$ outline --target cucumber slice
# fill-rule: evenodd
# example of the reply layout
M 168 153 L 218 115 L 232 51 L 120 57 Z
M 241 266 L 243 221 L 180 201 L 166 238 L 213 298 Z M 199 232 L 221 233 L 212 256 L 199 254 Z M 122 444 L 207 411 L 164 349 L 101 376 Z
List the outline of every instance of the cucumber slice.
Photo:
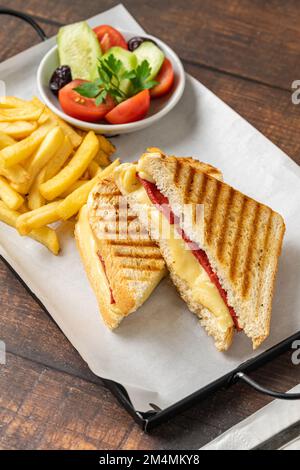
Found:
M 135 54 L 137 58 L 138 64 L 141 64 L 145 60 L 147 60 L 151 68 L 151 72 L 148 80 L 153 80 L 158 73 L 163 63 L 165 56 L 161 49 L 156 45 L 152 42 L 148 41 L 144 41 L 139 47 L 135 49 L 133 53 Z
M 137 59 L 134 53 L 117 46 L 111 48 L 103 55 L 101 60 L 105 60 L 112 54 L 116 59 L 121 61 L 123 65 L 121 72 L 134 70 L 137 66 Z M 129 80 L 125 79 L 120 81 L 120 90 L 127 94 L 129 90 L 131 84 Z
M 60 65 L 68 65 L 71 69 L 73 80 L 79 78 L 89 80 L 95 80 L 98 76 L 97 69 L 98 59 L 102 54 L 99 42 L 94 32 L 85 21 L 83 21 L 60 28 L 57 38 L 58 49 Z

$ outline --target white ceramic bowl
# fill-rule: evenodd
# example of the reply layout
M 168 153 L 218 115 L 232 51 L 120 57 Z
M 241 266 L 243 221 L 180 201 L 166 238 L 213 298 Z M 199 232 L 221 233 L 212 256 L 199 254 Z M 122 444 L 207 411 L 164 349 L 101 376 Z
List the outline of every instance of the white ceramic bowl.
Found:
M 150 109 L 147 116 L 142 120 L 126 124 L 113 125 L 102 123 L 91 123 L 76 119 L 63 112 L 61 108 L 58 100 L 50 90 L 49 85 L 49 81 L 55 69 L 59 66 L 58 51 L 57 46 L 54 46 L 45 56 L 40 63 L 37 73 L 37 82 L 38 90 L 45 104 L 57 115 L 69 123 L 79 128 L 109 135 L 129 133 L 148 127 L 156 122 L 164 116 L 177 104 L 183 93 L 185 85 L 185 75 L 182 63 L 176 53 L 168 46 L 163 42 L 155 37 L 145 34 L 141 36 L 154 40 L 163 51 L 165 55 L 172 63 L 174 70 L 175 80 L 172 92 L 164 97 L 157 99 L 151 101 Z M 138 34 L 133 33 L 120 30 L 127 41 Z

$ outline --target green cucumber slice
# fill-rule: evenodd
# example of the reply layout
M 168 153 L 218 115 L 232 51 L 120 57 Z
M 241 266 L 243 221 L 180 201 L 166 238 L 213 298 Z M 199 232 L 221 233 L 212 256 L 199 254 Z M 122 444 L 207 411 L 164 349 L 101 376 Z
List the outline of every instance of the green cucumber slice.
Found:
M 165 56 L 161 49 L 152 42 L 148 41 L 144 41 L 139 47 L 135 49 L 133 53 L 135 54 L 137 58 L 138 64 L 141 64 L 145 60 L 147 60 L 151 68 L 151 72 L 149 76 L 148 80 L 153 80 L 158 73 L 163 63 Z
M 71 69 L 73 81 L 75 79 L 95 80 L 98 76 L 97 70 L 98 60 L 102 54 L 99 42 L 95 33 L 94 32 L 85 21 L 83 21 L 60 28 L 57 38 L 58 49 L 60 65 L 68 65 Z

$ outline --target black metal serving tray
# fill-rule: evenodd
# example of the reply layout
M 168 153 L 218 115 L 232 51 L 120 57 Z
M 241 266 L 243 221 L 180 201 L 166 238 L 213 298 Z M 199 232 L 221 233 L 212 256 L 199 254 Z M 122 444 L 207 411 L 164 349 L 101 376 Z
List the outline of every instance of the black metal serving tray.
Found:
M 136 410 L 132 404 L 126 389 L 123 385 L 113 381 L 101 378 L 104 385 L 110 390 L 120 403 L 140 426 L 144 431 L 148 432 L 154 427 L 166 421 L 185 409 L 207 397 L 217 390 L 224 386 L 230 387 L 239 380 L 244 380 L 249 383 L 244 373 L 251 372 L 290 348 L 292 343 L 296 340 L 300 339 L 300 331 L 299 331 L 258 356 L 243 363 L 231 372 L 210 383 L 210 384 L 194 392 L 183 399 L 164 409 L 161 409 L 153 403 L 149 403 L 149 411 L 143 412 Z M 14 274 L 31 295 L 49 316 L 54 321 L 52 317 L 42 303 L 4 257 L 0 255 L 0 258 Z M 262 393 L 284 399 L 300 399 L 300 394 L 295 394 L 291 395 L 286 393 L 274 392 L 272 390 L 264 389 L 252 381 L 251 385 Z

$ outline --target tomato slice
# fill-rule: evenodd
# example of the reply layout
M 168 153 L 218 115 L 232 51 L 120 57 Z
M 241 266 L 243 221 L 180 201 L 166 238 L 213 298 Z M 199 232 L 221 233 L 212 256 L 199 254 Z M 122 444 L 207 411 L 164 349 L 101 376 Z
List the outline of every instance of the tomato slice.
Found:
M 107 25 L 102 25 L 94 28 L 94 30 L 97 36 L 103 53 L 107 52 L 111 47 L 118 46 L 127 50 L 128 46 L 126 41 L 122 34 L 117 30 L 111 26 Z
M 108 112 L 114 108 L 115 103 L 109 95 L 105 102 L 98 106 L 95 103 L 95 99 L 83 97 L 73 89 L 87 81 L 85 80 L 78 79 L 72 81 L 61 89 L 60 90 L 58 95 L 60 104 L 64 112 L 70 116 L 88 122 L 100 122 Z
M 143 119 L 147 113 L 149 109 L 150 105 L 150 93 L 147 89 L 140 92 L 134 96 L 126 100 L 119 104 L 111 111 L 106 114 L 105 118 L 109 123 L 114 124 L 122 124 L 137 121 Z
M 173 85 L 174 81 L 174 72 L 173 67 L 171 61 L 167 58 L 165 58 L 161 68 L 158 74 L 155 78 L 155 81 L 160 82 L 150 90 L 150 94 L 151 98 L 158 98 L 168 93 L 171 89 Z

